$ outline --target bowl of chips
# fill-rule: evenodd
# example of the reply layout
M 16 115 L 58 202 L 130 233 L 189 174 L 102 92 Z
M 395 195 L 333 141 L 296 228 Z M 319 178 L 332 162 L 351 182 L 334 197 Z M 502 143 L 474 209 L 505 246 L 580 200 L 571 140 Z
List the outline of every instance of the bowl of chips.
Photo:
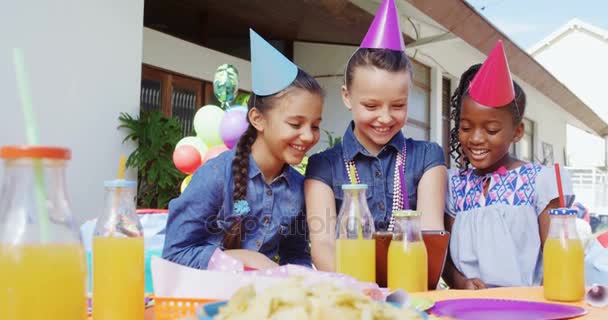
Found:
M 196 311 L 200 320 L 239 320 L 262 319 L 316 320 L 333 319 L 408 320 L 424 320 L 428 319 L 427 315 L 413 309 L 375 301 L 361 293 L 346 289 L 332 282 L 310 282 L 303 278 L 293 277 L 257 293 L 254 286 L 250 285 L 240 288 L 229 301 L 217 302 L 203 305 Z

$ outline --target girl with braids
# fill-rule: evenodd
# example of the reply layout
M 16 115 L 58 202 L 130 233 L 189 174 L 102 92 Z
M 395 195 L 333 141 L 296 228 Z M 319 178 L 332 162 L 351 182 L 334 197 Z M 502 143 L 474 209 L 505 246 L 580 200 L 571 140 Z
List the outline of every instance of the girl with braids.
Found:
M 166 259 L 195 268 L 206 268 L 213 253 L 218 248 L 252 268 L 262 269 L 288 263 L 310 266 L 311 262 L 304 208 L 303 189 L 303 176 L 290 166 L 300 163 L 308 150 L 318 142 L 323 100 L 322 89 L 314 79 L 289 61 L 251 29 L 252 96 L 249 100 L 248 111 L 249 126 L 233 150 L 227 151 L 206 163 L 196 171 L 188 187 L 180 197 L 170 201 L 166 240 L 163 255 Z
M 450 152 L 458 167 L 448 173 L 448 191 L 446 199 L 446 227 L 452 233 L 449 258 L 443 276 L 451 287 L 462 289 L 478 289 L 500 286 L 527 286 L 540 285 L 542 281 L 542 247 L 547 236 L 549 224 L 548 210 L 559 206 L 558 193 L 554 169 L 536 164 L 523 162 L 509 154 L 510 147 L 522 138 L 524 131 L 523 117 L 526 104 L 526 96 L 521 87 L 512 80 L 502 45 L 499 41 L 482 66 L 476 64 L 464 72 L 451 101 L 452 109 L 451 117 L 455 125 L 451 131 Z M 567 171 L 562 169 L 562 179 L 568 207 L 574 199 Z
M 336 214 L 342 203 L 343 195 L 341 184 L 362 183 L 369 185 L 366 192 L 368 205 L 373 216 L 376 231 L 385 231 L 390 228 L 392 211 L 410 208 L 422 211 L 422 228 L 429 230 L 443 230 L 444 197 L 446 184 L 446 169 L 442 150 L 437 144 L 405 138 L 401 130 L 407 121 L 408 97 L 411 84 L 411 66 L 406 55 L 393 0 L 385 0 L 360 47 L 348 61 L 345 74 L 345 83 L 342 89 L 342 98 L 347 108 L 352 111 L 353 120 L 346 130 L 341 142 L 334 147 L 311 157 L 307 166 L 305 192 L 313 262 L 319 270 L 334 271 L 335 235 Z M 404 173 L 407 199 L 402 199 L 399 168 L 404 168 Z M 351 181 L 349 174 L 354 169 L 358 181 Z

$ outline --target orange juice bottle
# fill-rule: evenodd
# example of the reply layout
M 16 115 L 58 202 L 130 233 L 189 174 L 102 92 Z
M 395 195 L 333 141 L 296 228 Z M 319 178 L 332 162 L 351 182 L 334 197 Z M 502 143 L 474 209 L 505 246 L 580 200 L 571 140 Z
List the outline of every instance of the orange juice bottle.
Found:
M 564 301 L 580 301 L 583 297 L 585 292 L 584 275 L 584 250 L 575 226 L 576 210 L 561 208 L 550 210 L 550 222 L 549 233 L 544 245 L 543 256 L 544 284 L 544 295 L 547 300 Z
M 393 212 L 394 221 L 394 230 L 393 239 L 389 246 L 388 254 L 387 281 L 388 287 L 392 290 L 400 288 L 408 292 L 414 292 L 427 291 L 428 273 L 427 251 L 421 235 L 421 228 L 420 213 L 416 211 L 408 210 Z
M 70 149 L 38 146 L 5 146 L 0 149 L 0 157 L 5 160 L 3 181 L 0 193 L 0 319 L 17 319 L 82 320 L 86 319 L 86 266 L 84 254 L 72 216 L 66 192 L 65 177 L 66 162 L 70 157 Z
M 97 221 L 93 237 L 93 320 L 141 320 L 144 316 L 144 247 L 143 230 L 135 210 L 136 208 L 135 201 L 136 185 L 134 181 L 121 180 L 105 181 L 105 210 L 102 216 Z
M 336 234 L 335 261 L 336 271 L 351 276 L 360 281 L 369 282 L 375 282 L 375 242 L 373 235 L 375 230 L 373 218 L 368 208 L 365 193 L 368 185 L 362 184 L 349 184 L 341 186 L 344 192 L 344 199 L 338 217 L 336 228 Z

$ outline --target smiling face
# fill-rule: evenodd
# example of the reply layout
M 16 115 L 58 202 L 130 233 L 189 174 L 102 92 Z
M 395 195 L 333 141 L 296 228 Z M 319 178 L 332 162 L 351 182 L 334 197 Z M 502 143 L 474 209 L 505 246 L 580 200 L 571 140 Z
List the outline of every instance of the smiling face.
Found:
M 269 110 L 265 114 L 260 114 L 261 120 L 256 122 L 258 126 L 259 136 L 265 144 L 265 148 L 274 159 L 279 162 L 291 164 L 299 164 L 308 151 L 320 140 L 320 127 L 323 103 L 322 97 L 318 94 L 312 93 L 306 90 L 298 88 L 292 88 L 282 97 L 278 98 L 277 105 Z
M 482 106 L 467 96 L 463 99 L 460 117 L 460 122 L 458 136 L 463 152 L 473 167 L 483 172 L 492 172 L 502 166 L 507 166 L 510 159 L 509 152 L 512 143 L 516 143 L 522 138 L 524 130 L 523 123 L 514 124 L 513 117 L 510 108 L 506 107 L 496 108 Z
M 373 67 L 358 67 L 354 70 L 352 82 L 349 87 L 343 86 L 342 91 L 342 97 L 347 108 L 351 110 L 355 126 L 354 133 L 361 144 L 372 154 L 376 154 L 400 131 L 407 121 L 408 98 L 410 83 L 410 76 L 406 70 L 393 72 Z

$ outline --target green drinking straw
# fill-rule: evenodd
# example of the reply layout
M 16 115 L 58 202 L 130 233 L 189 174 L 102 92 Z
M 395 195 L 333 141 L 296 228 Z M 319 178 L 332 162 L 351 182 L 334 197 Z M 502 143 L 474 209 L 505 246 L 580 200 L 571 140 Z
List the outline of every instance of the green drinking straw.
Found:
M 21 48 L 13 48 L 13 61 L 15 68 L 17 87 L 24 116 L 27 143 L 30 145 L 38 145 L 39 143 L 37 130 L 33 114 L 32 101 L 28 84 L 23 51 Z M 33 159 L 35 195 L 41 239 L 42 243 L 48 242 L 49 238 L 49 221 L 47 211 L 45 204 L 46 200 L 46 194 L 44 179 L 44 173 L 41 159 Z

